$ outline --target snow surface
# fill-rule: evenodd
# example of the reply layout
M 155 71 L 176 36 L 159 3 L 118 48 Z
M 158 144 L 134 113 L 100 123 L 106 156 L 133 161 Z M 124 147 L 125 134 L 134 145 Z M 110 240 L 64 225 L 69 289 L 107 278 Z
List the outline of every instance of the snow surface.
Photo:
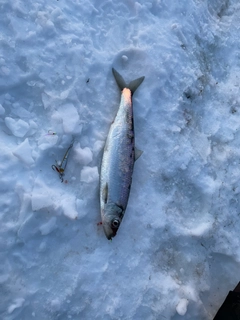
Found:
M 239 282 L 240 258 L 239 240 L 240 196 L 240 45 L 239 41 L 240 19 L 240 4 L 238 0 L 186 0 L 178 1 L 156 0 L 53 0 L 0 0 L 0 140 L 1 158 L 0 165 L 1 183 L 0 246 L 1 250 L 0 281 L 0 318 L 6 320 L 92 319 L 175 320 L 183 319 L 200 320 L 212 319 L 227 294 Z M 113 66 L 129 81 L 144 75 L 145 79 L 134 97 L 136 145 L 144 152 L 135 165 L 131 194 L 125 217 L 116 237 L 111 242 L 107 240 L 100 225 L 99 194 L 99 169 L 103 147 L 109 128 L 118 108 L 120 93 L 111 72 Z M 74 136 L 75 142 L 70 153 L 63 184 L 50 165 L 61 161 Z

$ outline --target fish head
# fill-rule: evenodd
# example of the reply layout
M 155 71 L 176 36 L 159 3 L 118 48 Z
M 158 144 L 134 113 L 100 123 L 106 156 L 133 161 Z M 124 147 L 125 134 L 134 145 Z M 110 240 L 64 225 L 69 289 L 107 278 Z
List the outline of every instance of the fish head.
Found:
M 121 223 L 123 217 L 124 211 L 121 207 L 115 204 L 106 204 L 104 208 L 104 212 L 102 222 L 104 232 L 108 240 L 111 240 L 116 234 Z

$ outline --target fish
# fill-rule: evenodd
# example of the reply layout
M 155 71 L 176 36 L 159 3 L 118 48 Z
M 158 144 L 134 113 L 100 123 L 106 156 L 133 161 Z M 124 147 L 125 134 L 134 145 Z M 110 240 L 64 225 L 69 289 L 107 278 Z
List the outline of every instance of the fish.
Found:
M 121 75 L 113 68 L 111 69 L 117 84 L 121 91 L 121 100 L 117 114 L 112 124 L 111 124 L 104 148 L 100 172 L 100 206 L 102 223 L 104 232 L 108 240 L 111 240 L 116 235 L 122 221 L 127 205 L 131 187 L 133 170 L 135 161 L 140 155 L 142 153 L 135 148 L 134 124 L 133 117 L 132 97 L 134 93 L 143 81 L 145 77 L 144 76 L 136 79 L 127 84 Z

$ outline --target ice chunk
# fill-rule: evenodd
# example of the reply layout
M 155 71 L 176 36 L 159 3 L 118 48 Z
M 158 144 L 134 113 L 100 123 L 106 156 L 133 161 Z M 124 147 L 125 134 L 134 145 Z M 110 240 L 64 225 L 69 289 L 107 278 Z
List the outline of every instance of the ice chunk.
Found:
M 28 135 L 32 135 L 35 134 L 38 128 L 37 124 L 32 120 L 29 121 L 29 126 L 30 128 L 28 132 Z
M 176 308 L 177 313 L 182 316 L 186 314 L 187 310 L 188 303 L 189 303 L 187 299 L 181 299 L 178 304 Z
M 79 116 L 77 111 L 73 104 L 69 103 L 61 107 L 60 107 L 58 111 L 62 119 L 63 123 L 63 129 L 65 133 L 73 133 L 75 129 L 79 123 Z
M 53 206 L 54 206 L 54 201 L 53 192 L 46 187 L 47 188 L 38 189 L 37 187 L 36 189 L 34 188 L 32 195 L 32 210 L 35 211 L 39 210 L 43 208 L 47 208 Z
M 64 198 L 61 202 L 64 215 L 71 219 L 76 219 L 78 216 L 78 212 L 76 210 L 76 203 L 75 205 L 76 200 L 75 197 L 71 196 L 67 196 L 69 197 Z
M 31 165 L 35 162 L 34 161 L 32 157 L 32 148 L 29 143 L 28 138 L 26 138 L 13 152 L 14 155 L 21 161 L 25 164 L 30 166 Z
M 90 148 L 86 147 L 82 149 L 80 146 L 79 142 L 78 144 L 74 150 L 75 154 L 74 159 L 81 164 L 86 166 L 87 165 L 91 162 L 93 158 L 92 151 L 91 152 Z
M 52 217 L 48 222 L 44 224 L 39 228 L 41 232 L 42 235 L 47 235 L 53 231 L 55 228 L 56 230 L 56 219 L 57 221 L 56 217 Z
M 32 193 L 32 210 L 34 211 L 39 210 L 43 208 L 56 207 L 59 205 L 59 197 L 57 192 L 56 191 L 45 184 L 41 177 L 38 177 L 35 182 L 35 184 Z
M 41 180 L 41 176 L 36 180 L 34 188 L 32 192 L 32 210 L 35 211 L 46 208 L 51 208 L 51 210 L 62 209 L 64 215 L 71 219 L 77 218 L 78 214 L 76 207 L 76 199 L 74 195 L 57 192 L 56 193 L 56 189 L 49 187 L 45 182 Z M 56 228 L 56 219 L 52 217 L 49 222 L 41 226 L 40 230 L 43 235 L 48 234 Z
M 52 100 L 49 95 L 44 92 L 42 94 L 42 100 L 44 108 L 45 109 L 49 108 L 52 104 Z
M 97 154 L 104 148 L 104 143 L 106 142 L 99 140 L 95 141 L 95 142 L 93 146 L 93 151 L 96 155 Z
M 38 141 L 38 145 L 40 150 L 44 150 L 48 149 L 52 147 L 57 143 L 58 139 L 58 135 L 54 134 L 44 134 L 44 135 L 40 137 Z
M 90 183 L 98 180 L 99 179 L 99 175 L 97 167 L 90 167 L 86 166 L 81 170 L 81 174 L 80 179 L 82 182 Z
M 11 130 L 12 134 L 17 137 L 22 137 L 26 134 L 29 129 L 29 124 L 26 122 L 20 119 L 18 120 L 14 120 L 14 119 L 10 117 L 6 117 L 5 119 L 5 123 L 7 127 Z
M 21 119 L 21 118 L 30 119 L 31 119 L 32 115 L 31 112 L 21 106 L 19 102 L 16 102 L 12 103 L 12 111 L 15 115 Z

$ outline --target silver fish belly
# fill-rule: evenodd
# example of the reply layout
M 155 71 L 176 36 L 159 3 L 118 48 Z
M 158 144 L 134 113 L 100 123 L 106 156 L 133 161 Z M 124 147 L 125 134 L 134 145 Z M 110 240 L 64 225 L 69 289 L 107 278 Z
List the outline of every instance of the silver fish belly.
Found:
M 110 128 L 105 146 L 102 160 L 100 178 L 100 199 L 101 215 L 103 227 L 106 237 L 110 239 L 115 236 L 120 225 L 126 209 L 128 201 L 131 186 L 133 170 L 135 159 L 134 128 L 133 119 L 132 95 L 137 88 L 142 82 L 144 77 L 134 80 L 128 86 L 121 76 L 113 68 L 113 73 L 118 84 L 122 92 L 120 105 L 115 119 Z

